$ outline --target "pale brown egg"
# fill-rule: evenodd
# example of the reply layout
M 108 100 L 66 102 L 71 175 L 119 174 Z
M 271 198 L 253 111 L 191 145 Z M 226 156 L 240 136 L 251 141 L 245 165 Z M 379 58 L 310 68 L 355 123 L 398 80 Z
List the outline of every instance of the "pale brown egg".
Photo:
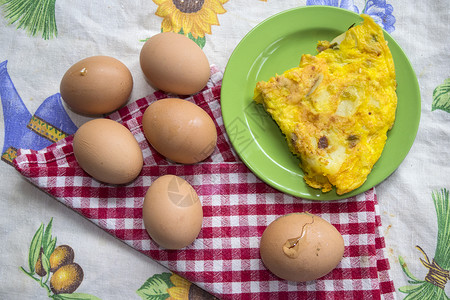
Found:
M 125 184 L 134 180 L 139 174 L 143 166 L 143 155 L 138 143 L 132 133 L 123 125 L 113 120 L 100 118 L 89 121 L 85 123 L 76 131 L 73 141 L 73 149 L 76 160 L 82 169 L 91 176 L 99 181 L 111 184 Z
M 150 186 L 145 196 L 143 206 L 143 219 L 146 230 L 155 243 L 166 249 L 181 249 L 191 244 L 196 238 L 201 230 L 203 218 L 203 212 L 201 203 L 196 192 L 190 184 L 182 178 L 174 175 L 163 175 L 155 180 Z
M 141 69 L 151 85 L 158 89 L 168 92 L 183 95 L 193 94 L 201 90 L 206 84 L 210 76 L 210 68 L 208 60 L 201 48 L 193 41 L 184 35 L 171 32 L 165 32 L 154 35 L 146 41 L 141 50 L 140 55 L 140 61 Z
M 155 150 L 167 158 L 178 163 L 191 164 L 199 162 L 211 155 L 215 148 L 217 141 L 217 133 L 215 125 L 210 116 L 201 108 L 195 104 L 186 100 L 175 98 L 167 98 L 152 102 L 144 113 L 142 121 L 144 135 Z
M 113 57 L 105 56 L 93 56 L 84 59 L 74 64 L 67 70 L 62 79 L 60 85 L 60 89 L 61 97 L 72 110 L 77 113 L 87 115 L 97 115 L 106 114 L 116 110 L 128 102 L 133 86 L 133 79 L 130 71 L 123 63 Z
M 271 223 L 265 230 L 262 236 L 260 244 L 260 252 L 261 258 L 264 264 L 272 273 L 281 278 L 286 280 L 298 282 L 303 282 L 317 279 L 327 274 L 335 268 L 340 262 L 344 253 L 344 241 L 342 236 L 333 225 L 318 216 L 308 213 L 293 213 L 280 217 Z

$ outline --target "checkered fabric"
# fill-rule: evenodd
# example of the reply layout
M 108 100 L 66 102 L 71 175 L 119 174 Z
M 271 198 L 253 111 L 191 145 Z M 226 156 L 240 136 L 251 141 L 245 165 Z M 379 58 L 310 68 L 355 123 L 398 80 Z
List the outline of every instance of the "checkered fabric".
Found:
M 211 157 L 200 163 L 192 165 L 183 165 L 169 162 L 153 150 L 144 137 L 141 124 L 142 115 L 148 105 L 154 101 L 171 96 L 159 91 L 126 106 L 108 117 L 122 123 L 134 134 L 144 154 L 144 166 L 141 174 L 134 182 L 123 186 L 113 186 L 101 183 L 92 178 L 81 169 L 74 158 L 72 144 L 72 135 L 40 151 L 20 149 L 13 165 L 19 172 L 38 187 L 114 236 L 221 299 L 395 299 L 394 286 L 389 274 L 389 264 L 385 254 L 384 238 L 380 234 L 380 219 L 375 188 L 349 199 L 328 202 L 312 201 L 297 198 L 275 190 L 257 178 L 239 159 L 231 147 L 223 125 L 220 104 L 220 94 L 222 73 L 212 66 L 212 75 L 207 87 L 200 93 L 186 99 L 202 107 L 214 120 L 218 134 L 217 146 Z M 264 229 L 279 216 L 289 213 L 306 211 L 319 215 L 337 228 L 344 238 L 345 244 L 344 258 L 334 270 L 320 279 L 304 283 L 287 282 L 276 277 L 263 266 L 259 252 L 259 242 Z M 142 216 L 142 206 L 145 193 L 155 179 L 164 174 L 173 174 L 182 177 L 192 185 L 199 195 L 203 208 L 204 218 L 201 232 L 193 244 L 181 250 L 164 250 L 151 240 L 144 227 Z

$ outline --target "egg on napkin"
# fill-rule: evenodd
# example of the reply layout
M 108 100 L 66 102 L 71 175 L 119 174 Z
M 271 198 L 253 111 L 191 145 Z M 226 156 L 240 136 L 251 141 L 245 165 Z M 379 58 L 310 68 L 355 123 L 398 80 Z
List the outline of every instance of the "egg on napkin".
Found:
M 144 135 L 154 149 L 162 155 L 175 162 L 186 164 L 192 164 L 202 161 L 212 154 L 216 146 L 217 140 L 217 131 L 214 123 L 211 117 L 202 108 L 195 104 L 186 100 L 175 98 L 167 98 L 151 103 L 144 113 L 142 121 Z
M 139 175 L 143 165 L 143 155 L 138 143 L 132 133 L 123 125 L 113 120 L 100 118 L 91 120 L 81 125 L 74 135 L 73 144 L 73 149 L 75 157 L 78 163 L 83 170 L 94 178 L 102 182 L 113 184 L 125 184 L 131 182 Z
M 155 180 L 148 189 L 144 199 L 143 210 L 143 219 L 145 227 L 151 238 L 159 245 L 167 249 L 181 249 L 191 244 L 196 238 L 201 230 L 203 219 L 203 212 L 201 203 L 195 190 L 187 181 L 180 177 L 173 175 L 163 175 Z
M 264 264 L 272 273 L 281 278 L 286 280 L 298 282 L 303 282 L 317 279 L 325 275 L 331 271 L 338 265 L 342 258 L 344 253 L 344 242 L 343 238 L 336 228 L 328 222 L 318 216 L 308 213 L 294 213 L 282 216 L 270 223 L 263 233 L 260 244 L 260 252 L 261 258 Z

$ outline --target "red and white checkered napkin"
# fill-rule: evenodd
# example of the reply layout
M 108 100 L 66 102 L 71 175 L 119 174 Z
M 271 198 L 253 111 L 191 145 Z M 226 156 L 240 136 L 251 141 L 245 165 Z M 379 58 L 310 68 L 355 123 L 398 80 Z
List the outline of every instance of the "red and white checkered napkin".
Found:
M 88 176 L 77 164 L 72 151 L 72 135 L 40 151 L 20 149 L 14 164 L 17 170 L 37 186 L 127 244 L 220 298 L 227 299 L 250 298 L 277 299 L 361 299 L 394 298 L 394 285 L 389 276 L 389 264 L 384 252 L 384 240 L 379 231 L 380 221 L 376 196 L 374 188 L 356 197 L 344 200 L 328 202 L 310 201 L 293 197 L 273 189 L 259 179 L 243 164 L 232 150 L 223 125 L 220 106 L 220 94 L 222 74 L 212 66 L 213 75 L 207 87 L 201 93 L 186 99 L 194 102 L 208 112 L 215 122 L 218 133 L 218 145 L 212 156 L 205 161 L 194 165 L 183 165 L 168 162 L 150 147 L 143 134 L 141 124 L 142 115 L 149 103 L 168 96 L 160 91 L 132 103 L 108 117 L 123 123 L 136 137 L 144 153 L 144 165 L 141 175 L 131 184 L 124 186 L 112 186 L 101 183 Z M 305 283 L 295 283 L 281 280 L 270 273 L 263 265 L 259 253 L 259 240 L 266 226 L 278 217 L 288 213 L 305 211 L 319 215 L 333 224 L 342 234 L 346 245 L 344 257 L 336 269 L 320 279 Z M 150 239 L 144 228 L 141 210 L 145 193 L 152 182 L 158 177 L 165 174 L 173 174 L 185 178 L 197 191 L 203 206 L 204 218 L 202 230 L 193 244 L 181 250 L 166 250 L 161 248 Z

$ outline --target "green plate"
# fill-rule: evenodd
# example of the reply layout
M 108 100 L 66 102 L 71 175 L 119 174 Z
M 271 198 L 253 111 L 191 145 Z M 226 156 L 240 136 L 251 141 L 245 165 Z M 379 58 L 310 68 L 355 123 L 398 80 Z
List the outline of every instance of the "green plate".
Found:
M 256 83 L 261 80 L 266 81 L 277 73 L 280 74 L 289 69 L 298 66 L 301 55 L 307 53 L 315 55 L 317 40 L 331 40 L 348 29 L 354 23 L 358 24 L 363 20 L 358 14 L 339 8 L 324 6 L 306 6 L 285 11 L 268 18 L 250 31 L 235 48 L 227 64 L 222 84 L 221 101 L 224 124 L 232 145 L 242 160 L 255 175 L 274 188 L 291 195 L 307 199 L 320 200 L 335 200 L 357 195 L 380 183 L 396 170 L 408 153 L 414 141 L 418 128 L 421 110 L 420 93 L 416 76 L 408 59 L 400 47 L 386 31 L 385 36 L 394 59 L 396 73 L 398 102 L 395 125 L 388 133 L 388 138 L 383 152 L 366 181 L 360 188 L 343 195 L 337 195 L 335 190 L 325 193 L 310 187 L 303 181 L 303 173 L 299 166 L 299 159 L 289 152 L 284 136 L 276 124 L 260 105 L 256 104 L 252 99 Z

